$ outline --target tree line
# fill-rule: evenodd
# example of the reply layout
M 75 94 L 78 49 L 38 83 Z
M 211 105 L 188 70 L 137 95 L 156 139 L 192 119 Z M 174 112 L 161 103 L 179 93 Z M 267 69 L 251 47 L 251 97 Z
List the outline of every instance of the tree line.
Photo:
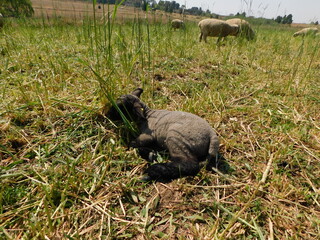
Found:
M 275 22 L 279 23 L 280 24 L 291 24 L 293 21 L 293 15 L 291 14 L 287 15 L 282 16 L 284 17 L 280 16 L 277 16 L 275 20 Z
M 34 10 L 33 8 L 30 0 L 0 0 L 0 12 L 3 16 L 18 17 L 23 16 L 30 17 L 34 14 Z
M 217 14 L 211 13 L 209 9 L 204 11 L 201 7 L 193 7 L 187 9 L 185 5 L 181 5 L 175 1 L 159 0 L 161 1 L 149 0 L 97 0 L 97 4 L 118 4 L 122 3 L 124 5 L 140 8 L 145 11 L 150 10 L 154 11 L 159 10 L 166 12 L 173 13 L 173 12 L 183 14 L 196 15 L 216 18 L 220 17 Z M 0 0 L 0 13 L 4 16 L 10 16 L 15 17 L 24 16 L 29 17 L 33 15 L 34 13 L 32 6 L 31 0 Z M 293 21 L 293 15 L 291 14 L 281 16 L 277 16 L 274 21 L 280 24 L 291 24 Z M 242 13 L 238 13 L 234 16 L 241 17 L 246 17 L 246 13 L 244 12 Z M 314 22 L 311 24 L 319 25 L 318 21 Z M 83 1 L 91 2 L 94 0 L 80 0 Z
M 210 12 L 210 10 L 204 10 L 200 7 L 201 8 L 195 7 L 189 8 L 187 9 L 185 5 L 181 5 L 175 1 L 171 1 L 161 0 L 157 2 L 158 1 L 152 0 L 124 0 L 123 5 L 131 6 L 139 8 L 142 8 L 142 10 L 150 10 L 154 11 L 159 10 L 166 12 L 173 13 L 173 12 L 182 14 L 199 15 L 210 17 L 216 17 L 218 16 Z M 99 0 L 96 2 L 103 4 L 117 4 L 121 2 L 121 0 Z M 91 0 L 82 0 L 85 1 L 93 1 Z

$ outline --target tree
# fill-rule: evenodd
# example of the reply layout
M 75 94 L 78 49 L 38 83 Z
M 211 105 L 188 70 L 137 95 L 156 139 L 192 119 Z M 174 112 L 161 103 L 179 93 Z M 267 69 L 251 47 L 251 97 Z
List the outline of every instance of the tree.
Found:
M 34 14 L 34 10 L 33 8 L 30 0 L 1 0 L 0 3 L 0 12 L 3 13 L 4 16 L 16 16 L 14 17 L 24 16 L 29 17 L 33 15 Z
M 293 21 L 293 16 L 294 15 L 291 14 L 287 15 L 286 20 L 286 24 L 291 24 Z
M 142 0 L 141 7 L 143 11 L 147 11 L 148 6 L 148 2 L 146 0 Z
M 141 8 L 143 11 L 147 11 L 148 7 L 151 7 L 152 9 L 156 9 L 156 7 L 157 5 L 155 0 L 142 0 L 141 3 Z
M 287 15 L 284 15 L 281 22 L 282 24 L 286 24 L 287 22 Z
M 282 22 L 282 17 L 281 16 L 277 16 L 277 19 L 276 17 L 275 22 L 280 23 Z
M 246 12 L 241 12 L 243 13 L 236 12 L 238 13 L 234 16 L 245 17 L 246 17 Z
M 278 17 L 275 19 L 275 22 L 283 24 L 291 24 L 293 21 L 293 15 L 291 14 L 287 15 L 282 16 L 284 17 L 280 16 L 276 16 Z
M 97 2 L 101 4 L 115 4 L 116 2 L 116 0 L 98 0 Z

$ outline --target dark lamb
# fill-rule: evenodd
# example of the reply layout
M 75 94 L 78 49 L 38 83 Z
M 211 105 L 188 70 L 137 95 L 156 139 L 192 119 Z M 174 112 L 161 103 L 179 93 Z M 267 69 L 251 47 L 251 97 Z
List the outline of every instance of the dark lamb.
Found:
M 157 110 L 150 109 L 139 98 L 143 90 L 139 87 L 130 94 L 122 95 L 116 102 L 117 106 L 126 117 L 136 122 L 141 134 L 130 144 L 131 147 L 138 148 L 139 152 L 148 153 L 150 157 L 154 151 L 167 150 L 170 156 L 170 162 L 153 164 L 145 171 L 146 175 L 143 180 L 170 180 L 184 176 L 192 176 L 197 174 L 200 169 L 200 162 L 207 160 L 209 164 L 216 164 L 218 157 L 219 141 L 217 135 L 208 123 L 203 119 L 193 114 L 179 111 Z M 121 116 L 114 106 L 107 112 L 107 117 L 112 120 L 121 120 Z

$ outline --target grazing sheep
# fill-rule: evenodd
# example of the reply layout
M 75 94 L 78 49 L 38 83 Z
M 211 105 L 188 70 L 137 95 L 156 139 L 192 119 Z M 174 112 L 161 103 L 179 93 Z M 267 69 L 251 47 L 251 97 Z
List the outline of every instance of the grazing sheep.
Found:
M 171 22 L 171 26 L 174 30 L 178 29 L 185 28 L 185 26 L 184 21 L 183 21 L 179 19 L 173 19 Z
M 169 180 L 185 176 L 189 176 L 196 175 L 199 171 L 201 165 L 206 159 L 211 166 L 217 163 L 218 156 L 219 142 L 217 135 L 208 123 L 203 119 L 193 114 L 179 111 L 157 110 L 150 109 L 139 98 L 143 90 L 138 88 L 130 94 L 123 95 L 117 100 L 116 104 L 121 111 L 128 119 L 132 119 L 136 122 L 141 133 L 129 146 L 138 148 L 139 152 L 149 156 L 150 162 L 154 151 L 160 151 L 164 150 L 169 152 L 171 162 L 165 163 L 159 163 L 151 165 L 145 172 L 147 175 L 143 180 Z M 121 120 L 121 116 L 114 106 L 107 112 L 107 117 L 112 120 Z
M 239 26 L 239 31 L 233 36 L 243 36 L 247 38 L 247 40 L 253 40 L 255 36 L 255 33 L 251 27 L 251 25 L 245 20 L 238 18 L 232 18 L 234 19 L 229 19 L 225 21 L 230 24 L 234 24 Z
M 293 34 L 293 37 L 301 36 L 312 35 L 316 35 L 314 34 L 318 33 L 318 29 L 315 27 L 310 27 L 308 28 L 303 28 L 302 30 L 298 31 Z
M 200 43 L 203 38 L 206 43 L 208 41 L 206 40 L 208 36 L 213 37 L 218 37 L 217 44 L 221 39 L 221 38 L 225 37 L 229 35 L 236 35 L 239 29 L 238 25 L 231 25 L 226 22 L 222 20 L 216 19 L 205 19 L 200 21 L 198 25 L 200 29 L 201 32 L 199 36 Z

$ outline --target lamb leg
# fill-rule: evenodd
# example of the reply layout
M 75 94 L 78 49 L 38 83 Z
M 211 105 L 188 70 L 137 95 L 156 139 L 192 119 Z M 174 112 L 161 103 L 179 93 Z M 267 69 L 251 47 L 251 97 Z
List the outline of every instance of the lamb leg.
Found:
M 146 180 L 159 180 L 157 181 L 170 180 L 175 179 L 184 176 L 193 176 L 197 174 L 199 172 L 200 168 L 199 163 L 195 161 L 191 160 L 177 161 L 171 161 L 173 162 L 155 164 L 149 167 L 145 172 L 148 176 L 150 178 Z

